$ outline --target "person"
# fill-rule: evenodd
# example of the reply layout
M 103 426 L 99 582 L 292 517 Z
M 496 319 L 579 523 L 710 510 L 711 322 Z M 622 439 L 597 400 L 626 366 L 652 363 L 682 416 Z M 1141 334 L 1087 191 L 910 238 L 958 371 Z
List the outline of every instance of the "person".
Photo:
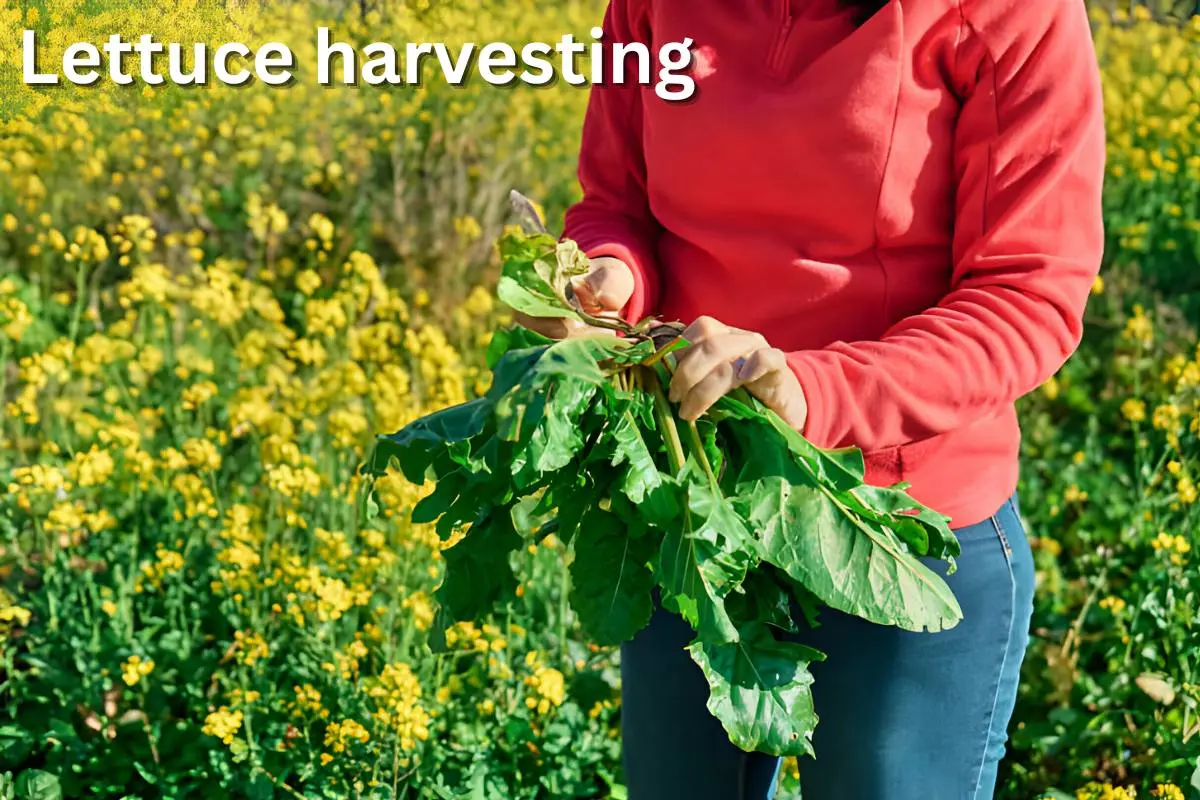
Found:
M 1028 638 L 1034 579 L 1031 553 L 1017 505 L 1019 430 L 1014 402 L 1055 373 L 1081 341 L 1083 311 L 1103 255 L 1101 196 L 1105 146 L 1099 69 L 1082 0 L 610 0 L 602 29 L 613 42 L 693 41 L 695 96 L 685 102 L 662 101 L 643 85 L 605 81 L 591 87 L 577 169 L 583 196 L 566 214 L 564 231 L 593 261 L 574 291 L 584 311 L 689 322 L 669 393 L 684 418 L 695 419 L 732 386 L 745 386 L 819 447 L 861 447 L 870 484 L 910 483 L 912 496 L 949 517 L 963 548 L 956 573 L 946 577 L 963 610 L 963 620 L 948 632 L 914 633 L 870 624 L 826 608 L 803 639 L 829 656 L 814 666 L 815 758 L 799 762 L 803 800 L 982 800 L 993 796 Z M 630 800 L 765 800 L 776 790 L 780 759 L 736 749 L 706 706 L 708 687 L 684 648 L 695 635 L 681 619 L 659 609 L 646 629 L 621 648 L 623 759 Z M 553 322 L 524 320 L 552 336 L 572 333 Z

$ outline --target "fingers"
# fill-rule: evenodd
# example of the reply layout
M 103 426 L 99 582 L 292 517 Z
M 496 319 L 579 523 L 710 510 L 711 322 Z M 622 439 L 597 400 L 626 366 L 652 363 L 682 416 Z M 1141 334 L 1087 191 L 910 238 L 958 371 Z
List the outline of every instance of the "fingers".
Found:
M 513 318 L 516 323 L 551 339 L 563 339 L 589 332 L 598 330 L 572 319 L 566 318 L 553 318 L 533 317 L 514 311 Z
M 690 389 L 683 397 L 679 407 L 679 416 L 685 420 L 694 421 L 704 414 L 714 403 L 736 386 L 733 366 L 727 361 L 718 365 Z
M 572 288 L 581 309 L 586 313 L 594 315 L 615 315 L 629 302 L 634 290 L 634 276 L 630 267 L 618 259 L 611 257 L 600 257 L 591 260 L 592 269 L 584 275 L 572 280 Z
M 739 384 L 752 384 L 773 373 L 778 371 L 787 366 L 785 354 L 777 348 L 763 348 L 753 352 L 745 359 L 735 377 Z
M 692 344 L 678 352 L 675 372 L 670 386 L 669 399 L 678 403 L 712 372 L 722 366 L 730 366 L 731 376 L 733 369 L 730 363 L 739 357 L 747 355 L 766 346 L 765 340 L 759 334 L 726 328 L 725 332 L 705 337 L 704 330 L 718 330 L 716 321 L 706 321 L 702 318 L 684 331 L 683 337 Z
M 700 316 L 690 325 L 685 328 L 681 335 L 689 343 L 696 344 L 705 339 L 734 330 L 711 316 Z
M 773 386 L 768 386 L 786 365 L 786 358 L 782 351 L 771 347 L 760 334 L 730 327 L 710 317 L 699 317 L 681 335 L 691 344 L 677 353 L 675 369 L 669 390 L 669 399 L 679 404 L 679 413 L 682 418 L 694 421 L 704 414 L 718 399 L 736 387 L 743 386 L 770 395 L 775 393 Z

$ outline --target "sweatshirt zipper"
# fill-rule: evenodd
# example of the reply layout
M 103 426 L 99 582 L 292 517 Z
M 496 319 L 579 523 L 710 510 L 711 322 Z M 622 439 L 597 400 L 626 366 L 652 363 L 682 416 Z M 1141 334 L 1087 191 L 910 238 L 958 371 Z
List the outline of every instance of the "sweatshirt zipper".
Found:
M 774 73 L 778 74 L 781 70 L 785 46 L 794 20 L 794 11 L 792 7 L 792 0 L 780 0 L 782 22 L 779 28 L 768 59 L 768 67 Z

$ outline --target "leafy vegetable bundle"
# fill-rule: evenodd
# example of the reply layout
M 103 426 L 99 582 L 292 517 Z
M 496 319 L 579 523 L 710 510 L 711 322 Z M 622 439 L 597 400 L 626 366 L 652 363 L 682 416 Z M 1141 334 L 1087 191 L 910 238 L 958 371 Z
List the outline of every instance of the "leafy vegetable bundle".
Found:
M 664 607 L 682 616 L 697 633 L 688 650 L 711 686 L 708 706 L 738 747 L 780 755 L 812 754 L 811 737 L 816 724 L 809 664 L 825 656 L 793 640 L 797 615 L 811 623 L 821 603 L 877 623 L 914 631 L 947 629 L 961 619 L 961 610 L 945 582 L 918 559 L 918 555 L 953 560 L 960 548 L 944 517 L 917 503 L 898 485 L 887 489 L 865 485 L 862 456 L 857 449 L 822 451 L 742 389 L 725 396 L 696 424 L 680 420 L 665 395 L 681 328 L 647 319 L 636 325 L 586 316 L 569 304 L 569 279 L 587 270 L 587 260 L 574 243 L 542 233 L 511 232 L 500 243 L 503 266 L 497 294 L 511 308 L 537 317 L 570 317 L 619 330 L 623 336 L 600 334 L 554 342 L 520 326 L 496 332 L 487 354 L 494 381 L 484 397 L 426 416 L 379 440 L 364 472 L 381 476 L 394 458 L 409 481 L 435 480 L 437 486 L 413 509 L 413 522 L 433 523 L 444 540 L 465 529 L 465 535 L 445 552 L 445 577 L 438 592 L 440 624 L 480 619 L 516 589 L 510 553 L 553 532 L 572 549 L 570 603 L 583 629 L 599 645 L 630 640 L 651 618 L 656 587 Z M 528 516 L 545 522 L 525 526 Z

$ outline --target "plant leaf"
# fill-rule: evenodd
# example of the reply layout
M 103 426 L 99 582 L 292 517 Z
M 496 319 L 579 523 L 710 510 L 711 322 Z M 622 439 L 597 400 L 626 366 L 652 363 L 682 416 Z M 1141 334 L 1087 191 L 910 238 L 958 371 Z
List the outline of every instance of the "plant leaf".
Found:
M 961 545 L 949 526 L 948 518 L 920 504 L 898 486 L 888 487 L 878 487 L 864 484 L 848 492 L 856 502 L 855 509 L 888 525 L 917 555 L 949 559 L 961 554 Z
M 704 640 L 716 643 L 736 641 L 737 631 L 724 606 L 724 598 L 739 585 L 756 559 L 756 542 L 743 521 L 717 487 L 711 485 L 691 455 L 677 479 L 685 487 L 687 503 L 685 524 L 670 528 L 664 537 L 659 557 L 659 581 L 664 591 L 664 605 L 684 617 Z
M 476 621 L 488 613 L 500 598 L 512 596 L 517 584 L 509 559 L 512 552 L 521 546 L 522 541 L 514 526 L 509 508 L 505 506 L 487 508 L 459 542 L 443 551 L 445 563 L 445 577 L 435 596 L 451 621 Z
M 429 468 L 438 462 L 443 468 L 449 467 L 447 444 L 465 442 L 483 431 L 493 407 L 488 400 L 481 398 L 435 412 L 414 421 L 395 433 L 379 437 L 364 471 L 374 476 L 384 475 L 392 458 L 396 458 L 405 477 L 418 485 L 425 481 Z
M 962 618 L 961 608 L 943 580 L 909 553 L 895 536 L 868 521 L 850 519 L 822 489 L 792 485 L 780 477 L 766 477 L 755 483 L 746 498 L 751 523 L 760 531 L 763 557 L 818 596 L 825 604 L 870 621 L 914 631 L 940 631 L 954 626 Z
M 752 624 L 743 627 L 738 642 L 719 644 L 698 639 L 689 646 L 689 653 L 702 670 L 710 686 L 709 711 L 721 721 L 733 744 L 748 752 L 762 752 L 779 756 L 813 755 L 811 738 L 818 721 L 813 705 L 812 691 L 813 679 L 807 665 L 824 659 L 823 653 L 795 643 L 776 641 L 764 625 Z
M 553 340 L 527 328 L 519 325 L 513 325 L 507 328 L 498 329 L 492 335 L 485 352 L 486 363 L 489 369 L 494 369 L 504 354 L 512 350 L 549 346 Z
M 657 545 L 654 537 L 633 534 L 628 529 L 630 524 L 611 513 L 593 507 L 583 518 L 574 541 L 574 561 L 571 568 L 571 607 L 577 614 L 583 628 L 592 640 L 601 645 L 614 645 L 630 639 L 648 623 L 653 612 L 652 592 L 654 577 L 647 565 Z
M 532 317 L 543 318 L 565 318 L 581 320 L 578 311 L 559 300 L 552 292 L 549 285 L 541 281 L 532 285 L 524 285 L 505 274 L 498 279 L 497 293 L 500 300 L 514 310 Z

